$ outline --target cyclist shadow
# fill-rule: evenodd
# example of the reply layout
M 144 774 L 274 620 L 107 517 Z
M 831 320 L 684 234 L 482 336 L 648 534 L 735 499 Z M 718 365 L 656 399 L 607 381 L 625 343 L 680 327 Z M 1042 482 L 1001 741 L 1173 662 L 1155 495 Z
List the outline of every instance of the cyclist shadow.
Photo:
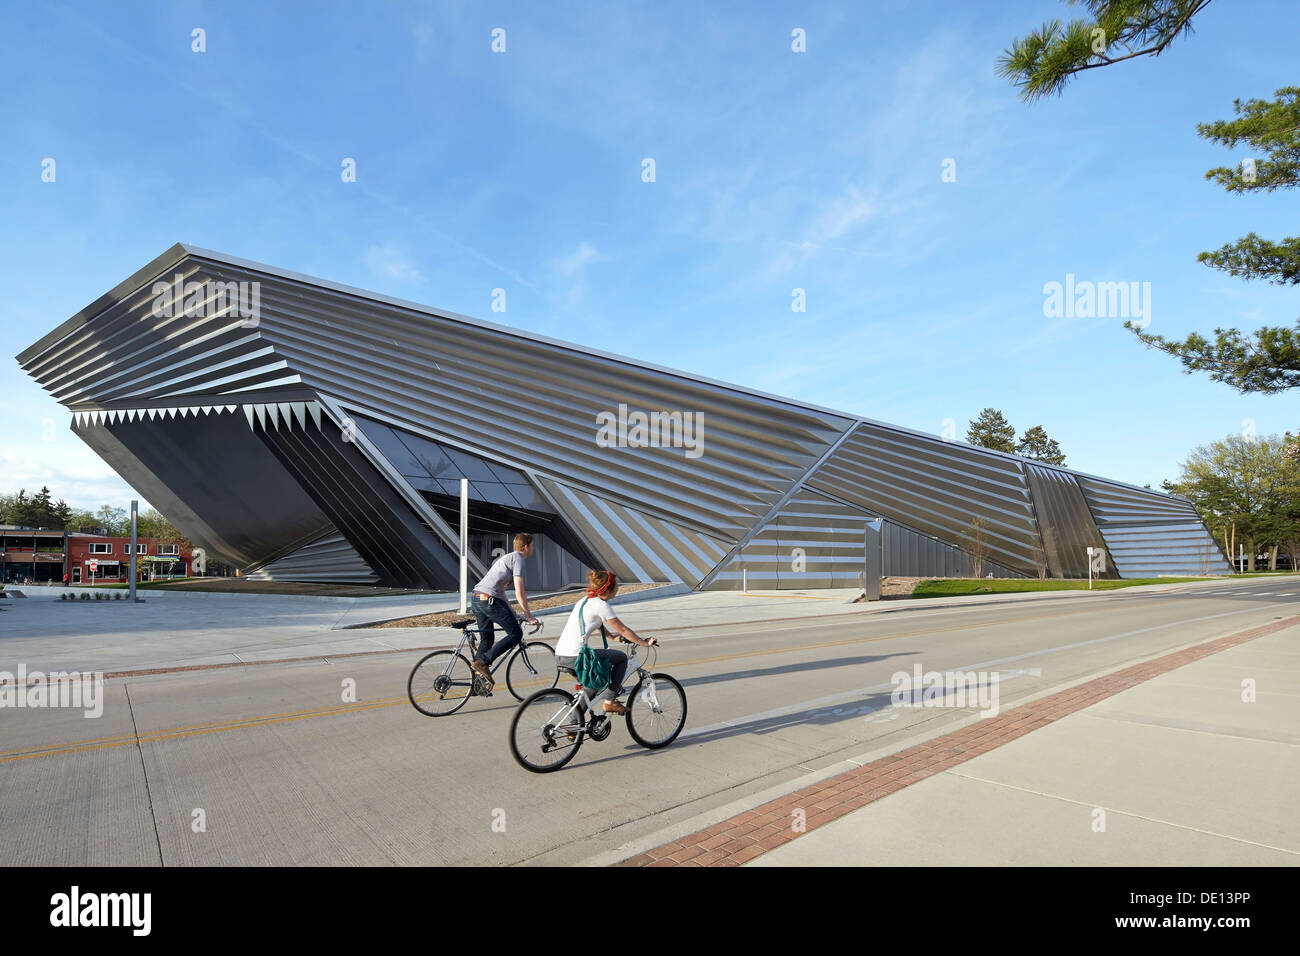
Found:
M 666 753 L 739 736 L 764 735 L 795 727 L 833 724 L 856 719 L 862 719 L 888 710 L 892 705 L 892 690 L 867 695 L 860 699 L 786 714 L 757 718 L 693 732 L 688 725 L 677 740 L 661 751 L 649 751 L 649 753 Z M 621 751 L 593 760 L 582 759 L 589 744 L 584 744 L 584 753 L 579 755 L 578 760 L 584 767 L 608 761 L 628 759 L 648 751 L 629 740 Z
M 684 689 L 733 680 L 807 672 L 850 665 L 869 664 L 900 656 L 909 656 L 919 652 L 906 652 L 902 654 L 882 655 L 870 655 L 764 668 L 755 668 L 692 678 L 678 678 Z M 499 682 L 492 702 L 478 708 L 479 712 L 491 712 L 497 710 L 512 710 L 518 707 L 518 703 Z M 556 686 L 560 689 L 567 691 L 574 689 L 573 677 L 563 674 Z M 624 684 L 625 690 L 630 693 L 638 679 L 634 673 L 625 677 Z M 503 690 L 507 697 L 497 704 L 496 697 Z M 534 688 L 530 687 L 526 693 L 532 693 Z M 637 750 L 645 749 L 634 745 Z M 542 688 L 539 683 L 535 689 Z
M 677 678 L 685 688 L 734 680 L 808 672 L 840 667 L 848 665 L 870 664 L 896 657 L 913 655 L 920 652 L 907 652 L 899 654 L 871 655 L 839 658 L 763 668 L 755 668 L 691 678 Z M 625 681 L 630 691 L 632 686 Z
M 679 738 L 661 752 L 676 751 L 721 740 L 743 736 L 765 735 L 796 727 L 827 726 L 869 718 L 877 714 L 886 715 L 894 706 L 894 689 L 864 692 L 861 697 L 783 713 L 757 716 L 694 730 L 688 724 Z M 620 751 L 594 760 L 580 760 L 584 766 L 612 760 L 622 760 L 646 751 L 630 740 Z M 706 683 L 720 674 L 714 677 L 697 679 L 691 683 Z M 817 665 L 812 663 L 802 669 L 815 669 Z M 780 668 L 785 673 L 796 668 Z

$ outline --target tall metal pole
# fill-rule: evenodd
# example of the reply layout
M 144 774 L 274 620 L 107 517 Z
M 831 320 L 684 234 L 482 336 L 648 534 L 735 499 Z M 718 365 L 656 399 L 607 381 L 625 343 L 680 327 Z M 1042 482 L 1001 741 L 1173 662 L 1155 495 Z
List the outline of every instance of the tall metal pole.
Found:
M 468 494 L 469 482 L 467 478 L 462 478 L 460 492 L 460 553 L 459 557 L 460 589 L 459 610 L 463 614 L 468 612 L 468 598 L 467 594 L 468 580 Z
M 137 553 L 138 525 L 138 500 L 132 500 L 130 507 L 130 543 L 129 566 L 129 598 L 133 603 L 136 599 L 136 586 L 138 557 Z

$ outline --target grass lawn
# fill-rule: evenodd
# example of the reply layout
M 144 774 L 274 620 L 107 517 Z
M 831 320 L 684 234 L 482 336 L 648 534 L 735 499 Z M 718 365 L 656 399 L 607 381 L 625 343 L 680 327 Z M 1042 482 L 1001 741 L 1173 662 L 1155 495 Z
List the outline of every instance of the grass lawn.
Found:
M 912 598 L 925 598 L 985 594 L 1070 590 L 1088 590 L 1088 580 L 1038 579 L 927 579 L 920 582 L 912 593 Z M 1230 581 L 1242 575 L 1231 577 L 1166 577 L 1139 579 L 1097 580 L 1092 581 L 1092 590 L 1110 590 L 1140 585 L 1179 583 L 1205 581 Z

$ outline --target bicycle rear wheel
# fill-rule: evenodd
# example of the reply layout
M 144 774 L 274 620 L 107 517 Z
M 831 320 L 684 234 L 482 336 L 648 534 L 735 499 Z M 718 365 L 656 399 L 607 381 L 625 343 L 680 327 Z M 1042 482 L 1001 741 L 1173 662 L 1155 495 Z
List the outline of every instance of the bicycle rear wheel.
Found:
M 558 679 L 558 663 L 552 647 L 544 642 L 529 642 L 522 645 L 511 657 L 507 666 L 506 679 L 509 690 L 518 700 L 523 701 L 527 695 L 537 690 L 554 687 Z
M 408 680 L 408 697 L 415 708 L 425 715 L 432 716 L 448 715 L 459 709 L 472 695 L 474 674 L 466 657 L 454 651 L 445 650 L 433 652 L 421 659 L 413 669 Z
M 638 744 L 649 749 L 657 749 L 667 746 L 678 736 L 684 726 L 687 710 L 686 696 L 680 683 L 666 673 L 655 673 L 637 683 L 628 698 L 626 720 L 629 733 Z
M 557 771 L 573 758 L 583 741 L 585 715 L 575 705 L 576 695 L 557 689 L 552 688 L 539 691 L 529 697 L 518 707 L 511 723 L 509 734 L 512 753 L 518 763 L 530 772 L 543 773 Z

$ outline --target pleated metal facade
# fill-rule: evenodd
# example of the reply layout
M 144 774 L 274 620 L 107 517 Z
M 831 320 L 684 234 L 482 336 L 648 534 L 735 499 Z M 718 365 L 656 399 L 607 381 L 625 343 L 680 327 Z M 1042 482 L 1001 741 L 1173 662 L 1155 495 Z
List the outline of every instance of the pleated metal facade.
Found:
M 834 499 L 804 486 L 740 549 L 725 562 L 710 582 L 713 587 L 796 588 L 852 588 L 860 585 L 864 558 L 866 522 L 881 516 Z M 884 576 L 925 577 L 971 577 L 976 572 L 972 555 L 940 540 L 886 519 L 882 528 L 882 567 Z M 1023 577 L 1027 574 L 986 559 L 981 573 L 1002 577 Z
M 974 552 L 983 552 L 983 572 L 1009 576 L 1086 574 L 1086 546 L 1107 548 L 1111 573 L 1181 573 L 1211 545 L 1210 571 L 1229 567 L 1185 501 L 988 451 L 211 252 L 178 244 L 19 355 L 21 366 L 73 413 L 73 430 L 208 554 L 263 576 L 443 589 L 456 586 L 459 481 L 471 482 L 471 574 L 478 575 L 515 531 L 538 535 L 537 577 L 553 586 L 575 583 L 589 566 L 611 567 L 627 580 L 680 582 L 696 588 L 771 587 L 852 587 L 861 579 L 864 521 L 883 517 L 886 574 L 945 576 L 974 574 Z
M 268 564 L 247 576 L 252 580 L 278 580 L 283 581 L 374 584 L 380 581 L 379 576 L 370 568 L 342 534 L 332 534 L 299 549 L 291 555 Z
M 971 549 L 981 535 L 989 558 L 1008 567 L 1032 567 L 1037 534 L 1032 503 L 1022 465 L 1017 460 L 964 445 L 911 434 L 864 422 L 806 481 L 809 486 L 927 535 Z
M 1075 476 L 1062 471 L 1026 463 L 1025 468 L 1037 515 L 1037 521 L 1042 544 L 1042 553 L 1055 577 L 1082 578 L 1088 575 L 1087 547 L 1104 548 L 1107 543 L 1095 523 L 1084 495 Z M 1101 577 L 1117 577 L 1117 567 L 1112 554 Z
M 1209 573 L 1230 573 L 1230 568 L 1218 544 L 1187 501 L 1163 496 L 1154 502 L 1148 493 L 1087 477 L 1079 479 L 1082 490 L 1120 576 L 1128 578 L 1167 575 L 1197 575 Z

